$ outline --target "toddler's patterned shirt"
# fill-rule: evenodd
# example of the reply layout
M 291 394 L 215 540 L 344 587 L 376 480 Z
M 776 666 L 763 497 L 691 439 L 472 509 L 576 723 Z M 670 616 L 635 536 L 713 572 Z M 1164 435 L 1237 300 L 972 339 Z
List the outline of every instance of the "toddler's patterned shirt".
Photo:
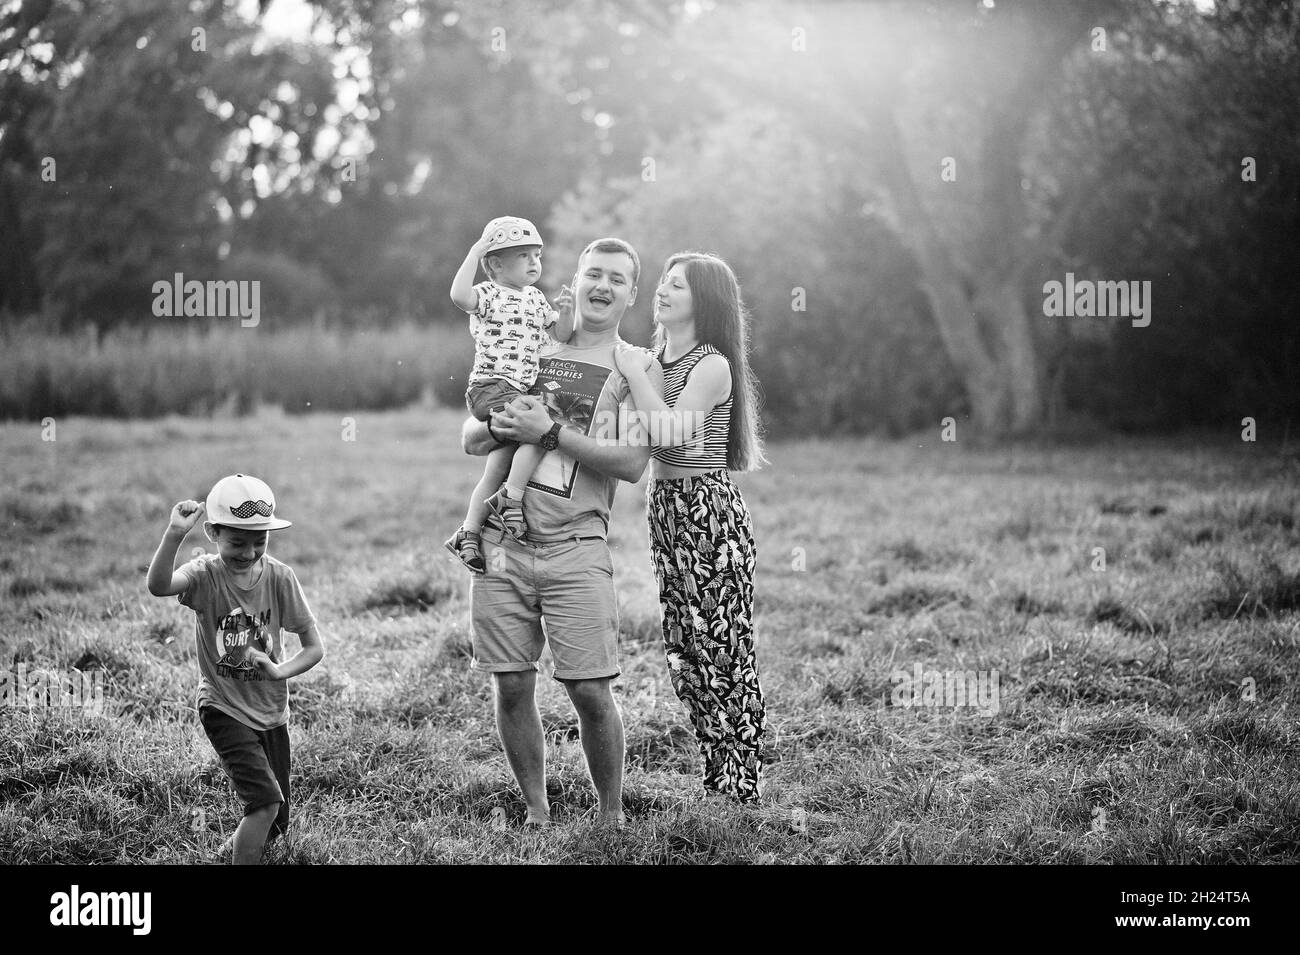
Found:
M 477 297 L 477 309 L 470 314 L 470 330 L 475 340 L 475 358 L 469 381 L 475 385 L 494 378 L 504 378 L 524 392 L 531 387 L 536 379 L 540 349 L 550 340 L 546 330 L 558 317 L 539 289 L 530 285 L 521 290 L 508 289 L 489 280 L 474 286 Z

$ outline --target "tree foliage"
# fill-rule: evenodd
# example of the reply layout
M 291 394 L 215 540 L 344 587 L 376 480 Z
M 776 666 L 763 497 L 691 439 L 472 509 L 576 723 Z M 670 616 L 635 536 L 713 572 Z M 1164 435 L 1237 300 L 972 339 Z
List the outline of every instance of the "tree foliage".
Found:
M 754 357 L 773 416 L 810 428 L 902 431 L 965 415 L 992 433 L 1022 430 L 1083 413 L 1126 428 L 1164 428 L 1246 415 L 1292 418 L 1300 404 L 1295 331 L 1300 79 L 1296 3 L 1235 0 L 1212 11 L 1158 0 L 927 0 L 909 3 L 654 3 L 649 0 L 315 0 L 310 36 L 270 37 L 234 2 L 34 0 L 0 9 L 0 320 L 34 313 L 55 328 L 149 324 L 152 282 L 173 276 L 261 279 L 268 288 L 268 327 L 308 320 L 373 327 L 406 318 L 459 320 L 446 299 L 451 275 L 487 219 L 510 212 L 544 224 L 548 245 L 543 286 L 567 282 L 577 249 L 600 233 L 619 232 L 643 250 L 642 299 L 626 328 L 631 338 L 648 338 L 650 296 L 663 255 L 684 247 L 711 248 L 736 266 L 753 312 Z M 1069 271 L 1085 278 L 1153 282 L 1152 324 L 1045 317 L 1043 284 Z

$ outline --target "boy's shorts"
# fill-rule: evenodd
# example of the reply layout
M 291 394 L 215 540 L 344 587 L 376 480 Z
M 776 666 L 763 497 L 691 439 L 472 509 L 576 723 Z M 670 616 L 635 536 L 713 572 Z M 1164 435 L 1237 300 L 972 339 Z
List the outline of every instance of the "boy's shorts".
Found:
M 199 713 L 204 730 L 221 759 L 223 767 L 233 783 L 246 815 L 258 808 L 278 802 L 280 809 L 268 835 L 268 842 L 287 830 L 289 819 L 290 792 L 289 777 L 290 748 L 287 724 L 264 731 L 255 730 L 212 705 L 201 706 Z
M 618 616 L 611 558 L 606 541 L 600 538 L 576 538 L 553 543 L 523 544 L 495 530 L 485 530 L 481 540 L 487 572 L 471 578 L 472 668 L 488 672 L 536 671 L 544 646 L 549 642 L 557 680 L 595 679 L 618 676 Z
M 541 396 L 540 388 L 536 385 L 523 392 L 513 384 L 501 378 L 493 378 L 470 385 L 465 394 L 468 411 L 478 420 L 485 421 L 489 418 L 492 408 L 509 403 L 513 399 L 525 394 L 536 396 Z

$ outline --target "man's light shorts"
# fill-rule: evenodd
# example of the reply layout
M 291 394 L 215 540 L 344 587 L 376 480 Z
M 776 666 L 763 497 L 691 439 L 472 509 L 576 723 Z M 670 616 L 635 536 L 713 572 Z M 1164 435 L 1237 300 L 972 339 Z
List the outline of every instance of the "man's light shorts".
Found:
M 521 543 L 495 529 L 485 528 L 481 541 L 487 572 L 471 579 L 471 617 L 473 633 L 473 668 L 488 672 L 536 671 L 544 646 L 549 642 L 557 680 L 593 679 L 618 676 L 618 616 L 611 557 L 605 539 L 583 538 L 543 544 Z

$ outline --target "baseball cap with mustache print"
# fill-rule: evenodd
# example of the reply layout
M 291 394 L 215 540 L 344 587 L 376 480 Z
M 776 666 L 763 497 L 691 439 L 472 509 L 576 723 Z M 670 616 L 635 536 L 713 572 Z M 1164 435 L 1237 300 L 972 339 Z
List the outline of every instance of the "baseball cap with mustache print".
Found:
M 214 485 L 206 500 L 205 519 L 213 524 L 253 531 L 283 529 L 291 526 L 292 522 L 274 517 L 275 497 L 269 486 L 258 478 L 242 474 L 235 474 L 223 478 Z

